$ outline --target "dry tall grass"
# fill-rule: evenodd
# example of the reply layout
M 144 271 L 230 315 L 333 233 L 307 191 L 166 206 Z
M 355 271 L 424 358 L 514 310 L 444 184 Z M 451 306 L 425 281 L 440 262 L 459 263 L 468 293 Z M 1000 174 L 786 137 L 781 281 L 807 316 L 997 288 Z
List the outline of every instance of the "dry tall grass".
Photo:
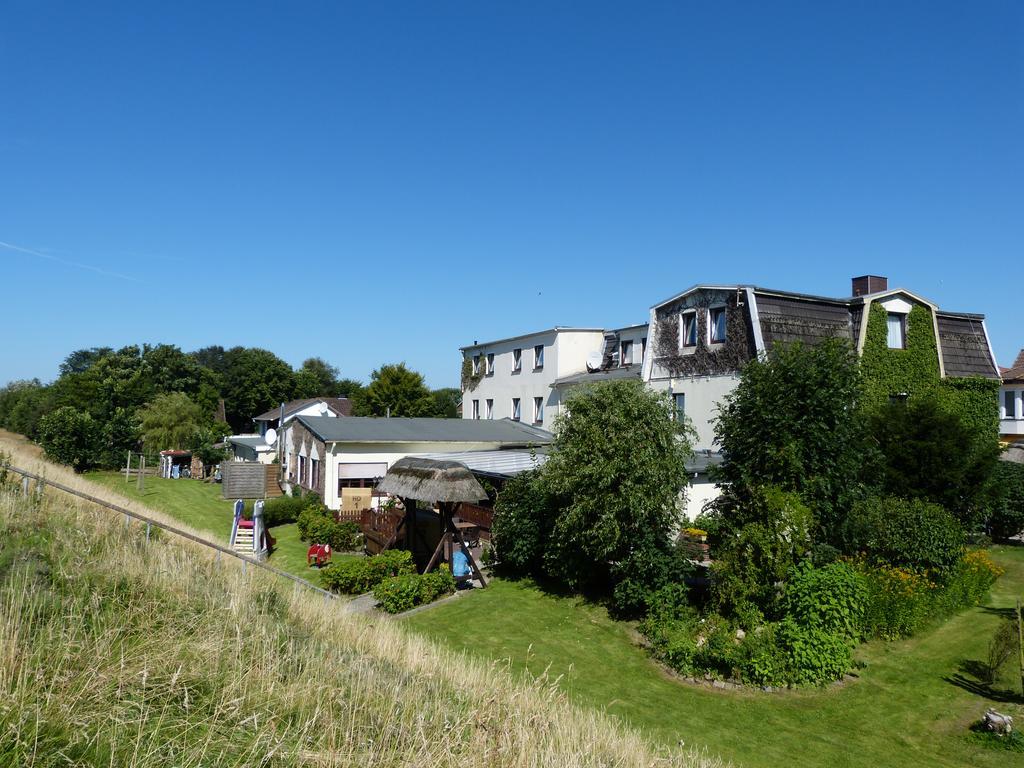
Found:
M 360 617 L 299 587 L 282 585 L 273 575 L 212 557 L 207 550 L 163 536 L 147 543 L 141 527 L 90 505 L 51 494 L 39 501 L 23 499 L 10 491 L 0 491 L 0 766 L 93 765 L 172 768 L 191 766 L 624 766 L 718 766 L 719 761 L 689 752 L 656 752 L 645 739 L 602 714 L 570 705 L 548 679 L 526 687 L 501 668 L 451 653 L 384 620 Z

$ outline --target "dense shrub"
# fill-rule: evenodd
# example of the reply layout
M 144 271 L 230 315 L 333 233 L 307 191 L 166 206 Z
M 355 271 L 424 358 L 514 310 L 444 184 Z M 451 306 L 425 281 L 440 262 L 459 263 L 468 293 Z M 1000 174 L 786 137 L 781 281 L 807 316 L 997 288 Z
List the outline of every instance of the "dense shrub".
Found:
M 42 418 L 39 423 L 39 441 L 47 456 L 56 462 L 69 465 L 77 472 L 81 472 L 97 464 L 102 446 L 102 428 L 89 413 L 70 406 L 63 406 Z
M 438 570 L 425 574 L 404 574 L 386 579 L 377 584 L 372 593 L 384 611 L 392 614 L 404 612 L 418 605 L 432 602 L 442 595 L 455 592 L 455 581 L 446 565 L 442 565 Z
M 852 643 L 842 636 L 815 626 L 804 626 L 788 616 L 782 622 L 763 624 L 753 631 L 743 632 L 732 622 L 715 613 L 700 618 L 683 613 L 674 618 L 668 616 L 649 618 L 641 623 L 641 629 L 649 641 L 653 654 L 674 670 L 686 675 L 703 676 L 709 674 L 718 679 L 731 679 L 758 685 L 820 684 L 841 678 L 852 666 Z
M 811 534 L 814 524 L 813 515 L 796 494 L 770 487 L 754 489 L 740 513 L 747 522 L 732 536 L 725 536 L 718 545 L 717 560 L 712 569 L 714 600 L 720 611 L 735 616 L 754 608 L 773 619 L 781 615 L 780 588 L 790 571 L 811 548 Z
M 818 629 L 853 641 L 860 637 L 867 604 L 868 595 L 864 577 L 848 564 L 841 562 L 835 562 L 817 569 L 809 562 L 805 561 L 794 569 L 786 586 L 784 605 L 786 615 L 803 626 Z
M 870 420 L 872 434 L 882 456 L 881 493 L 932 502 L 950 511 L 967 530 L 974 530 L 979 522 L 979 514 L 984 508 L 990 479 L 997 463 L 998 445 L 993 424 L 982 426 L 972 425 L 930 392 L 911 395 L 908 402 L 889 403 L 874 411 Z M 997 410 L 990 406 L 993 416 Z
M 689 560 L 689 553 L 681 543 L 674 546 L 649 538 L 637 543 L 637 547 L 624 561 L 614 564 L 611 571 L 613 586 L 610 608 L 617 617 L 633 617 L 642 615 L 650 611 L 657 594 L 665 587 L 681 587 L 685 592 L 685 580 L 694 573 L 695 568 Z
M 962 557 L 965 539 L 963 529 L 953 515 L 938 505 L 917 499 L 905 499 L 897 497 L 872 497 L 856 504 L 851 511 L 846 524 L 846 541 L 850 552 L 864 552 L 871 559 L 900 568 L 943 573 L 955 567 Z
M 994 497 L 989 520 L 989 528 L 994 539 L 1005 540 L 1024 532 L 1024 465 L 1015 462 L 999 461 L 994 474 L 993 481 Z
M 267 527 L 272 527 L 296 522 L 301 512 L 307 508 L 307 500 L 302 497 L 294 496 L 283 496 L 278 498 L 267 500 L 264 506 L 264 520 Z
M 354 522 L 337 522 L 334 513 L 313 497 L 313 501 L 308 501 L 297 517 L 297 526 L 300 539 L 311 543 L 328 544 L 336 551 L 351 551 L 357 549 L 360 543 L 360 529 Z
M 521 473 L 510 479 L 498 495 L 495 504 L 492 534 L 492 545 L 494 553 L 504 572 L 510 575 L 540 575 L 543 563 L 544 543 L 550 535 L 553 516 L 547 507 L 545 495 L 541 487 L 539 471 L 535 470 Z
M 787 681 L 798 684 L 819 684 L 839 679 L 850 669 L 852 662 L 852 644 L 844 637 L 816 626 L 800 624 L 791 617 L 786 617 L 775 629 L 776 642 L 785 659 Z
M 360 594 L 370 591 L 383 580 L 404 574 L 415 574 L 415 566 L 410 552 L 402 550 L 387 550 L 375 556 L 355 559 L 329 564 L 320 573 L 322 585 L 327 589 L 349 594 Z

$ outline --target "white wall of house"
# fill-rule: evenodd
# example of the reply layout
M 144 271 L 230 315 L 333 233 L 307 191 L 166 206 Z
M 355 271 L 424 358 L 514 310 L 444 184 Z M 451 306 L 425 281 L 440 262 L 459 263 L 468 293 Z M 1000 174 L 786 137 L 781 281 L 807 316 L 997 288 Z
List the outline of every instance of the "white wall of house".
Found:
M 714 421 L 717 417 L 719 405 L 725 396 L 734 390 L 739 382 L 739 375 L 721 375 L 716 376 L 682 377 L 668 377 L 651 379 L 648 383 L 652 389 L 662 392 L 671 392 L 673 396 L 684 394 L 684 413 L 696 431 L 694 450 L 717 450 L 714 435 Z
M 513 418 L 513 399 L 519 399 L 521 422 L 550 428 L 560 407 L 559 393 L 550 387 L 557 378 L 586 370 L 587 358 L 603 349 L 603 331 L 593 329 L 556 329 L 550 331 L 477 345 L 463 350 L 465 358 L 471 360 L 478 355 L 482 375 L 476 388 L 463 390 L 463 418 L 474 418 L 474 403 L 476 401 L 480 419 Z M 535 348 L 538 344 L 544 346 L 543 369 L 535 368 Z M 541 398 L 542 410 L 540 422 L 535 417 L 535 398 Z M 516 372 L 514 362 L 517 348 L 521 355 L 520 369 Z M 488 355 L 493 355 L 493 369 L 486 374 Z M 488 400 L 492 401 L 492 408 L 488 414 Z
M 1005 384 L 1001 387 L 999 401 L 1000 423 L 1000 434 L 1006 439 L 1016 440 L 1024 437 L 1024 384 Z
M 696 476 L 691 475 L 690 484 L 686 490 L 686 503 L 684 512 L 688 521 L 692 522 L 700 513 L 705 505 L 719 496 L 720 492 L 719 487 L 709 480 L 706 474 L 700 474 Z

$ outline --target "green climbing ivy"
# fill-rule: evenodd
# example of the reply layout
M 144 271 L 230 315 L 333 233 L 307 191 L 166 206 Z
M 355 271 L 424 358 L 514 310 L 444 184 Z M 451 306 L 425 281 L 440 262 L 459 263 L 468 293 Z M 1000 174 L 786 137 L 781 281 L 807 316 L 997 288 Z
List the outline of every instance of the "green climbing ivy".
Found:
M 470 391 L 476 388 L 482 378 L 482 373 L 478 372 L 474 374 L 472 361 L 471 357 L 466 356 L 463 360 L 461 372 L 461 385 L 463 391 Z
M 956 377 L 940 378 L 938 351 L 931 309 L 922 305 L 915 305 L 907 317 L 906 349 L 889 349 L 887 338 L 887 312 L 882 305 L 873 302 L 868 313 L 865 340 L 861 359 L 864 405 L 869 411 L 884 406 L 892 395 L 905 393 L 911 398 L 933 396 L 944 410 L 958 415 L 966 426 L 985 439 L 996 440 L 998 435 L 998 381 L 979 377 Z
M 915 305 L 907 317 L 906 332 L 906 344 L 904 349 L 889 349 L 887 338 L 887 311 L 882 305 L 872 302 L 868 313 L 865 339 L 861 360 L 864 389 L 864 404 L 869 410 L 884 406 L 893 395 L 905 393 L 911 398 L 934 393 L 940 381 L 937 343 L 930 309 L 922 305 Z

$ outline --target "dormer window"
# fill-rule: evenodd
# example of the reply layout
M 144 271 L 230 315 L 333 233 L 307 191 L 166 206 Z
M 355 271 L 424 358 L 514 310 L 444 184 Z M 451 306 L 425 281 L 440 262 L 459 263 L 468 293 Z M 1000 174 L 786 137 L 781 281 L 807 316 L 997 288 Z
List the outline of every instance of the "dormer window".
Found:
M 726 311 L 725 307 L 712 308 L 709 313 L 710 339 L 712 344 L 724 343 L 726 340 Z
M 890 349 L 906 349 L 906 314 L 890 312 L 887 315 L 887 344 Z
M 696 312 L 687 312 L 682 315 L 681 328 L 681 346 L 684 348 L 692 348 L 697 346 L 697 323 Z

